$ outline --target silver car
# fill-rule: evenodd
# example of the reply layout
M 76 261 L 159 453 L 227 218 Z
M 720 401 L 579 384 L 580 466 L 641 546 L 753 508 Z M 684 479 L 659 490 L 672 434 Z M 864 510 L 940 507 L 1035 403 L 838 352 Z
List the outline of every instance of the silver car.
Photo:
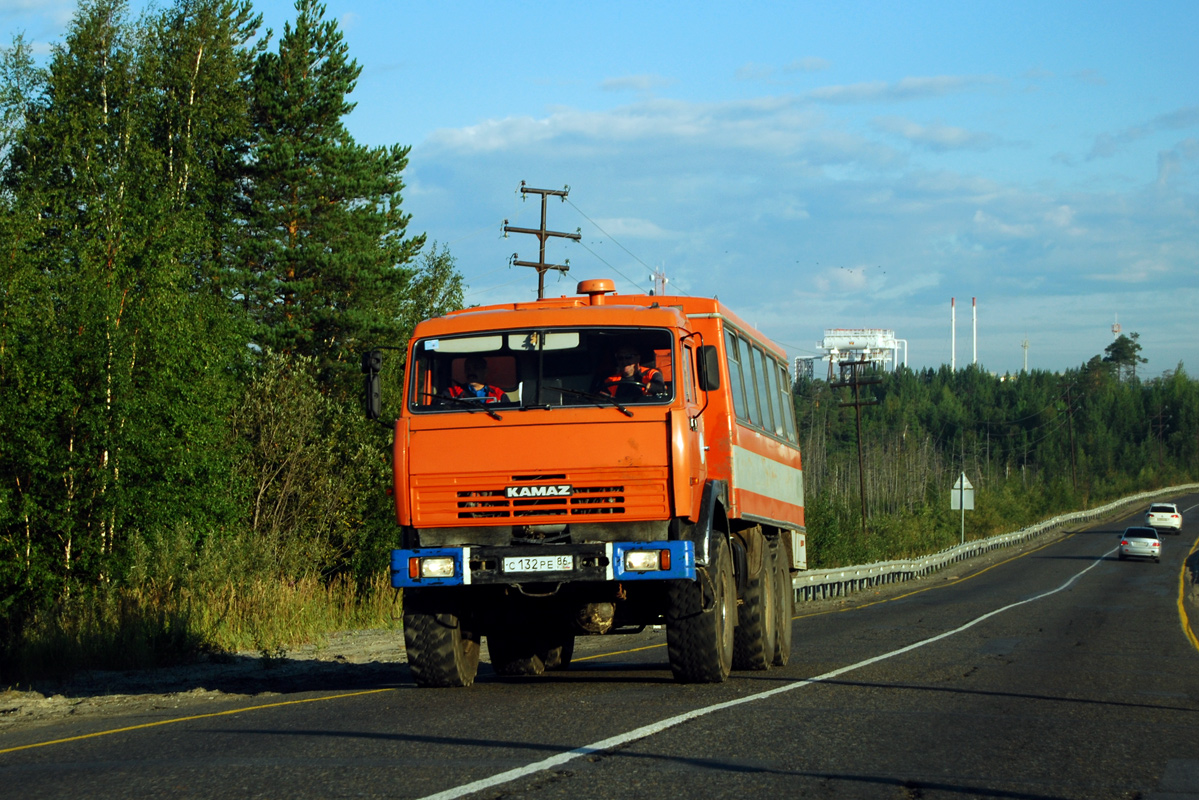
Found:
M 1175 504 L 1165 503 L 1152 503 L 1146 514 L 1145 525 L 1160 530 L 1171 530 L 1176 534 L 1180 534 L 1182 522 L 1182 517 Z
M 1143 558 L 1151 558 L 1156 562 L 1160 562 L 1161 550 L 1161 540 L 1156 530 L 1151 527 L 1129 527 L 1123 532 L 1118 549 L 1118 559 L 1123 560 L 1130 557 Z

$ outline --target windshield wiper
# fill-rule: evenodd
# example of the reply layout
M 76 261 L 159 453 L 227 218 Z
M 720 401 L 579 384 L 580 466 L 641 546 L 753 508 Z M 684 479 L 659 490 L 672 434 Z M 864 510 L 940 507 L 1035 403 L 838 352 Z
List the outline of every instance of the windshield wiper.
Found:
M 543 385 L 542 388 L 556 391 L 581 397 L 592 400 L 597 406 L 602 407 L 601 401 L 615 407 L 626 416 L 632 417 L 633 413 L 611 396 L 603 394 L 577 390 L 557 386 L 547 385 Z
M 436 400 L 454 403 L 466 408 L 471 412 L 482 411 L 495 420 L 502 420 L 501 415 L 489 408 L 485 402 L 480 402 L 438 394 L 422 393 L 421 397 L 431 398 Z

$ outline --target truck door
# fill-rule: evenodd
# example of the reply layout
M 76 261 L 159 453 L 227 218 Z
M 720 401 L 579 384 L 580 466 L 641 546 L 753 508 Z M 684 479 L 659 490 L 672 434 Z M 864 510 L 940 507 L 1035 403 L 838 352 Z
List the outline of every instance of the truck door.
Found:
M 672 434 L 674 438 L 673 446 L 675 459 L 673 469 L 676 514 L 693 519 L 698 512 L 703 489 L 707 476 L 707 456 L 704 440 L 703 398 L 698 388 L 695 347 L 689 338 L 680 350 L 680 361 L 674 375 L 676 390 L 683 400 L 681 411 L 677 410 L 672 414 Z

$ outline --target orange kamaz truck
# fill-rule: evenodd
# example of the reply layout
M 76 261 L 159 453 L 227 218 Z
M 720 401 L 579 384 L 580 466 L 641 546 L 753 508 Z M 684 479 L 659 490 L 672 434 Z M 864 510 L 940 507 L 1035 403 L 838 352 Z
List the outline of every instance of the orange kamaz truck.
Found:
M 467 309 L 419 323 L 408 346 L 402 403 L 394 428 L 394 495 L 400 542 L 391 557 L 392 585 L 403 590 L 403 623 L 410 671 L 420 686 L 468 686 L 475 680 L 483 640 L 499 675 L 532 675 L 569 666 L 576 636 L 627 632 L 664 624 L 671 671 L 680 682 L 720 682 L 734 669 L 763 669 L 788 663 L 791 647 L 792 571 L 804 567 L 804 516 L 801 460 L 785 354 L 714 298 L 615 294 L 610 279 L 579 282 L 576 296 Z M 363 354 L 368 417 L 380 419 L 380 351 Z

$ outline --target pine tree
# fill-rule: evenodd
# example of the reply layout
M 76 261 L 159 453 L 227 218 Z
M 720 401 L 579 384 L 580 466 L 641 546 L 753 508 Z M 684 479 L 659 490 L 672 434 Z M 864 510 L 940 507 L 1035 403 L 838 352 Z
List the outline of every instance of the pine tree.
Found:
M 358 392 L 357 355 L 368 344 L 401 342 L 404 333 L 399 311 L 413 276 L 408 264 L 423 244 L 423 236 L 404 237 L 410 216 L 401 211 L 402 174 L 410 148 L 398 146 L 371 148 L 356 144 L 341 121 L 354 107 L 348 100 L 361 69 L 349 56 L 336 22 L 324 20 L 325 6 L 310 0 L 297 0 L 295 25 L 286 24 L 277 52 L 260 55 L 253 72 L 254 137 L 244 207 L 246 236 L 240 244 L 242 267 L 241 295 L 258 328 L 254 340 L 264 348 L 317 358 L 323 386 L 347 397 Z
M 1113 365 L 1117 371 L 1118 376 L 1123 380 L 1126 375 L 1135 381 L 1137 364 L 1147 363 L 1147 359 L 1139 355 L 1142 348 L 1139 342 L 1139 333 L 1134 332 L 1128 335 L 1121 335 L 1106 348 L 1103 361 Z

